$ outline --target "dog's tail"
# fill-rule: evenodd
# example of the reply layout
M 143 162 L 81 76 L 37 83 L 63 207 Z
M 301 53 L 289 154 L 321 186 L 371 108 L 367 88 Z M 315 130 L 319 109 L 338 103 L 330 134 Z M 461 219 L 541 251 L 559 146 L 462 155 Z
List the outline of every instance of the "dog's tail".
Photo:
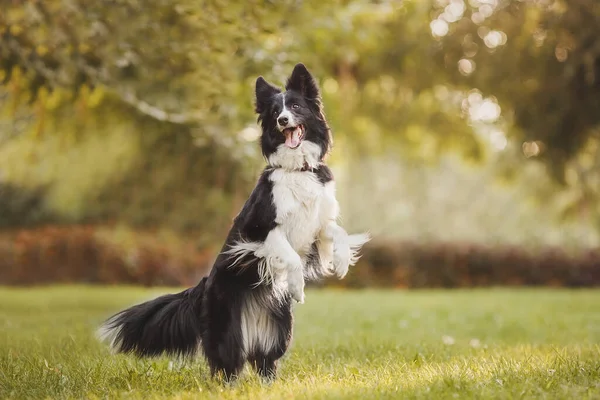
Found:
M 156 356 L 163 353 L 180 356 L 192 356 L 198 351 L 203 327 L 201 317 L 202 299 L 207 278 L 203 278 L 197 286 L 176 294 L 169 294 L 131 307 L 116 314 L 103 323 L 98 332 L 100 340 L 109 342 L 114 351 L 124 353 L 133 353 L 139 356 Z

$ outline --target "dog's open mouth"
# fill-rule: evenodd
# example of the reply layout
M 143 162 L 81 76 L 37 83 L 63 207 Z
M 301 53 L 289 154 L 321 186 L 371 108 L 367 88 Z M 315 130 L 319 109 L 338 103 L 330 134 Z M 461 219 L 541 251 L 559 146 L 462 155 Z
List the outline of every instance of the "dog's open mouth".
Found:
M 301 143 L 304 137 L 305 133 L 303 125 L 297 125 L 299 126 L 287 128 L 282 131 L 285 136 L 285 145 L 290 148 L 294 149 L 298 147 Z

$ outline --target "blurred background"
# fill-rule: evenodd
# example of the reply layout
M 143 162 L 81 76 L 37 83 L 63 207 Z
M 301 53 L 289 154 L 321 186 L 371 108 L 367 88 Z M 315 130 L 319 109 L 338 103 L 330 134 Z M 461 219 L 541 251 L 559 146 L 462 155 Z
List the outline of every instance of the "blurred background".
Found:
M 191 285 L 208 272 L 232 222 L 253 187 L 263 163 L 257 141 L 259 133 L 253 109 L 253 84 L 258 75 L 281 85 L 297 62 L 304 62 L 320 83 L 326 111 L 334 136 L 334 148 L 329 160 L 337 179 L 343 226 L 350 232 L 369 230 L 375 238 L 347 279 L 324 284 L 353 287 L 449 287 L 511 285 L 593 286 L 600 284 L 600 3 L 596 0 L 477 0 L 331 1 L 303 0 L 230 2 L 219 0 L 0 0 L 0 285 L 66 282 Z

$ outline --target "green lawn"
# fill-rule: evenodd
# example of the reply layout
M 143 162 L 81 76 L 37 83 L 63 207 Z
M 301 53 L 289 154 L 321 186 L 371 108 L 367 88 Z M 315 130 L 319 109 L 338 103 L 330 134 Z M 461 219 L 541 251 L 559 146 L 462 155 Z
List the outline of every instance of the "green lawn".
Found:
M 30 289 L 0 288 L 0 398 L 251 398 L 255 399 L 274 398 L 563 398 L 573 399 L 600 398 L 600 291 L 482 289 L 454 291 L 360 291 L 308 290 L 306 304 L 297 306 L 294 344 L 282 362 L 278 381 L 264 386 L 250 370 L 235 384 L 226 386 L 210 378 L 204 360 L 186 363 L 166 359 L 140 360 L 127 356 L 114 356 L 93 338 L 94 328 L 109 314 L 123 307 L 166 291 L 118 287 L 112 288 L 68 286 Z

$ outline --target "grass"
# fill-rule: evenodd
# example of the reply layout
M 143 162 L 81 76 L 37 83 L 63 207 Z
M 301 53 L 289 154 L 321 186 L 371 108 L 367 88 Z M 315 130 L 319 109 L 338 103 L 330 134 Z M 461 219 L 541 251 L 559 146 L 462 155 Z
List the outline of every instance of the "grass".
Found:
M 93 337 L 94 328 L 107 316 L 122 307 L 151 297 L 166 290 L 117 287 L 58 286 L 32 289 L 0 288 L 0 398 L 116 398 L 139 399 L 168 398 L 250 398 L 254 399 L 307 398 L 558 398 L 573 399 L 600 398 L 600 290 L 510 290 L 506 289 L 445 291 L 358 291 L 308 290 L 306 304 L 297 306 L 294 343 L 282 363 L 278 381 L 264 386 L 250 370 L 235 384 L 228 386 L 210 378 L 204 360 L 185 363 L 165 358 L 142 360 L 122 355 L 114 356 Z

